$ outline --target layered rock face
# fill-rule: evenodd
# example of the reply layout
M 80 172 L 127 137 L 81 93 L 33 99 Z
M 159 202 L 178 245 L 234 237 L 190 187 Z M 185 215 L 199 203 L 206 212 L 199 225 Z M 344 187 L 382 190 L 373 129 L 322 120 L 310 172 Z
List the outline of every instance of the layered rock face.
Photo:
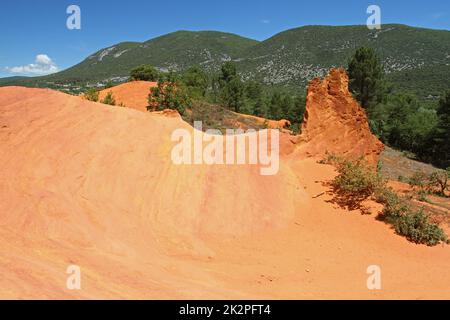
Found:
M 305 156 L 322 156 L 328 153 L 340 155 L 350 158 L 356 158 L 364 156 L 370 164 L 376 164 L 380 154 L 384 148 L 383 144 L 372 134 L 370 130 L 366 113 L 350 93 L 348 89 L 348 75 L 344 69 L 332 69 L 327 77 L 323 81 L 319 78 L 313 79 L 308 86 L 305 117 L 302 127 L 302 140 L 306 142 L 300 148 Z

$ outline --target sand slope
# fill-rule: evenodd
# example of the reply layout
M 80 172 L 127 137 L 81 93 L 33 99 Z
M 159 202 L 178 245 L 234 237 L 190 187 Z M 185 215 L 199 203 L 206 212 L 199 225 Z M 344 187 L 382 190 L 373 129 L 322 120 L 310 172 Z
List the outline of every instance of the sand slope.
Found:
M 150 93 L 150 88 L 157 86 L 157 82 L 141 81 L 132 81 L 115 86 L 111 88 L 105 89 L 99 92 L 99 101 L 103 100 L 110 91 L 116 101 L 116 105 L 123 105 L 123 106 L 141 111 L 147 112 L 148 101 L 148 97 Z
M 49 90 L 9 87 L 0 89 L 0 270 L 0 298 L 326 298 L 449 298 L 450 275 L 448 271 L 450 252 L 448 246 L 431 248 L 414 245 L 395 235 L 389 227 L 370 216 L 347 212 L 328 202 L 330 195 L 317 196 L 328 189 L 320 182 L 333 178 L 334 172 L 331 167 L 317 164 L 316 159 L 303 159 L 300 152 L 282 152 L 280 171 L 276 176 L 263 177 L 256 166 L 173 166 L 170 157 L 172 131 L 178 128 L 192 129 L 180 119 L 95 103 Z M 383 272 L 383 291 L 373 292 L 366 289 L 366 267 L 372 264 L 381 265 Z M 72 263 L 82 268 L 82 291 L 66 290 L 66 269 Z

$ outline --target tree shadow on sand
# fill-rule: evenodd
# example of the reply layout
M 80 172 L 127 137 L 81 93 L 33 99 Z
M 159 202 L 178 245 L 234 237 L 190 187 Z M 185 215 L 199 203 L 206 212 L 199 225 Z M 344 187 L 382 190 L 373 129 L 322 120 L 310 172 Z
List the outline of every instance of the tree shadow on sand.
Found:
M 337 205 L 341 208 L 350 211 L 360 211 L 362 215 L 371 215 L 370 209 L 363 203 L 370 198 L 371 194 L 363 193 L 354 193 L 346 192 L 340 188 L 331 181 L 322 182 L 323 186 L 328 187 L 328 191 L 326 193 L 332 197 L 330 200 L 326 200 L 325 202 L 330 203 Z

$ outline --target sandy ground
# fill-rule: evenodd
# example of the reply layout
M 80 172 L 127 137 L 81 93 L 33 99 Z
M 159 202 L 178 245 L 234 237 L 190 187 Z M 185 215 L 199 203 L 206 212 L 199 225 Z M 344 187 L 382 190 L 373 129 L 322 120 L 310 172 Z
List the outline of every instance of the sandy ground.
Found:
M 306 158 L 293 149 L 282 153 L 280 172 L 277 176 L 262 177 L 257 166 L 174 166 L 170 160 L 171 134 L 177 128 L 192 129 L 180 119 L 103 105 L 49 90 L 0 87 L 0 271 L 0 299 L 92 299 L 96 298 L 157 299 L 261 299 L 405 299 L 450 299 L 450 246 L 427 247 L 413 244 L 398 236 L 385 224 L 374 219 L 379 206 L 372 205 L 374 214 L 368 215 L 343 210 L 331 202 L 325 182 L 334 177 L 333 167 L 318 164 L 316 159 Z M 74 291 L 66 289 L 66 268 L 72 264 L 81 266 L 83 289 Z M 381 266 L 383 290 L 373 291 L 366 289 L 367 269 L 371 265 Z
M 130 108 L 145 112 L 147 112 L 148 101 L 148 97 L 150 93 L 150 89 L 157 86 L 157 82 L 141 81 L 132 81 L 111 88 L 105 89 L 99 92 L 99 101 L 101 101 L 105 98 L 107 94 L 111 92 L 113 96 L 116 101 L 116 105 L 122 105 L 128 108 Z

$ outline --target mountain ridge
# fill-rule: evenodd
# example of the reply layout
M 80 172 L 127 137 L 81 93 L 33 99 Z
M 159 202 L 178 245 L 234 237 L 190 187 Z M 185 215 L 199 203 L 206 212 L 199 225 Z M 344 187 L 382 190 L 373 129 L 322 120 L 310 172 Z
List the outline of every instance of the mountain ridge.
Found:
M 437 96 L 450 85 L 450 78 L 445 75 L 450 74 L 450 31 L 429 29 L 398 24 L 386 24 L 379 30 L 370 30 L 365 26 L 358 25 L 342 26 L 304 26 L 283 31 L 263 41 L 254 40 L 230 33 L 206 30 L 202 31 L 180 30 L 142 42 L 122 42 L 100 50 L 89 56 L 80 63 L 58 73 L 42 77 L 10 80 L 0 80 L 0 85 L 22 84 L 28 86 L 47 87 L 78 87 L 100 85 L 109 80 L 120 82 L 126 81 L 130 69 L 141 64 L 151 64 L 163 71 L 182 71 L 193 65 L 200 65 L 210 74 L 215 73 L 225 61 L 235 61 L 244 80 L 255 79 L 270 85 L 285 86 L 304 89 L 312 78 L 325 76 L 330 68 L 345 66 L 352 53 L 360 46 L 374 47 L 380 55 L 385 65 L 388 79 L 399 85 L 400 89 L 414 92 L 422 96 Z

